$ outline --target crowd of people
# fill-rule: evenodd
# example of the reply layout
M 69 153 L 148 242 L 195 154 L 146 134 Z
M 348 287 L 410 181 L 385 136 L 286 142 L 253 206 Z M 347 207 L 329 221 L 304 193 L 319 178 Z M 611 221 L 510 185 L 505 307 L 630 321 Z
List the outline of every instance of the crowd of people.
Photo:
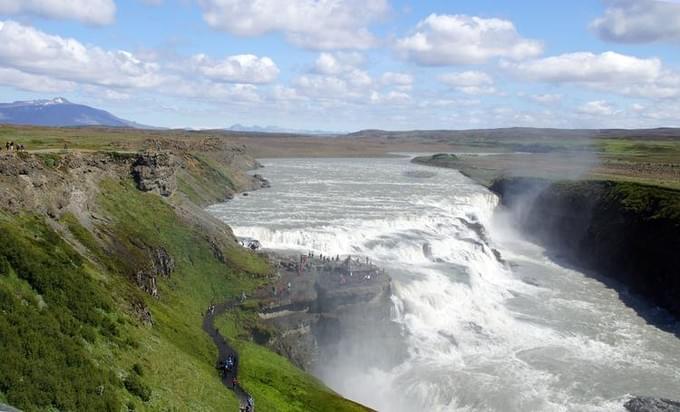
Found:
M 5 143 L 5 150 L 9 152 L 16 152 L 25 151 L 25 146 L 22 144 L 18 144 L 12 141 L 10 141 Z M 2 149 L 0 145 L 0 150 Z

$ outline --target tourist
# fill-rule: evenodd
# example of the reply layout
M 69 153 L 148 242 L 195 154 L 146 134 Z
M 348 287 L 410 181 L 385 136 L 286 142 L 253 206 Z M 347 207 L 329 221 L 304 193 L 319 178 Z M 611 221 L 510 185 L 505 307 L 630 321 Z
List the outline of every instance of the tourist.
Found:
M 229 355 L 226 362 L 225 367 L 226 371 L 230 372 L 233 369 L 234 365 L 234 357 L 231 355 Z

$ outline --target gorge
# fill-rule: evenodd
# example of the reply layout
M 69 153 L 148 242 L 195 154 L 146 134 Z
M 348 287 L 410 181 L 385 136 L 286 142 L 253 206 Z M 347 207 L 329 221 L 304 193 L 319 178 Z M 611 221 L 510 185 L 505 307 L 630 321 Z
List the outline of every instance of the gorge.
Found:
M 401 344 L 407 349 L 400 353 L 392 335 L 370 336 L 368 346 L 362 333 L 343 337 L 342 350 L 311 370 L 341 394 L 376 409 L 402 411 L 415 409 L 446 410 L 465 408 L 473 410 L 623 410 L 626 401 L 636 394 L 678 399 L 680 352 L 670 319 L 643 301 L 633 310 L 621 301 L 618 292 L 603 282 L 553 260 L 551 252 L 531 242 L 513 228 L 509 214 L 496 212 L 503 199 L 453 170 L 428 168 L 408 164 L 408 159 L 279 159 L 263 161 L 273 188 L 210 207 L 211 212 L 232 226 L 237 235 L 258 239 L 266 248 L 304 253 L 365 256 L 386 269 L 393 279 L 393 321 L 402 329 Z M 669 326 L 663 331 L 647 321 L 650 317 Z M 390 355 L 373 362 L 375 348 Z

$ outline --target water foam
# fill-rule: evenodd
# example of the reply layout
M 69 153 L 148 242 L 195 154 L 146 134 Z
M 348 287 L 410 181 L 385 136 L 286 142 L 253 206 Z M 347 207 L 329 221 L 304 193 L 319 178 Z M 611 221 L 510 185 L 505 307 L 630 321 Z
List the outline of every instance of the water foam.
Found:
M 334 368 L 321 374 L 340 393 L 381 410 L 400 412 L 421 409 L 437 411 L 466 410 L 541 410 L 550 411 L 583 410 L 595 411 L 614 410 L 628 390 L 625 383 L 598 383 L 609 376 L 622 378 L 632 370 L 641 371 L 643 384 L 645 379 L 678 380 L 678 369 L 659 364 L 666 353 L 672 352 L 671 365 L 680 365 L 680 350 L 665 336 L 649 332 L 627 311 L 622 321 L 606 313 L 621 315 L 621 304 L 601 285 L 546 259 L 539 248 L 519 242 L 509 228 L 501 227 L 494 215 L 499 199 L 455 172 L 443 170 L 430 179 L 410 178 L 403 170 L 413 168 L 398 160 L 279 160 L 270 176 L 276 190 L 259 192 L 231 204 L 214 206 L 211 210 L 232 225 L 237 235 L 257 238 L 266 248 L 311 251 L 328 255 L 362 255 L 387 268 L 394 278 L 394 318 L 402 327 L 409 350 L 407 359 L 385 371 L 371 365 L 354 365 L 351 358 L 333 362 Z M 536 286 L 522 280 L 527 276 L 538 279 Z M 499 259 L 495 249 L 516 268 Z M 562 314 L 574 320 L 565 323 Z

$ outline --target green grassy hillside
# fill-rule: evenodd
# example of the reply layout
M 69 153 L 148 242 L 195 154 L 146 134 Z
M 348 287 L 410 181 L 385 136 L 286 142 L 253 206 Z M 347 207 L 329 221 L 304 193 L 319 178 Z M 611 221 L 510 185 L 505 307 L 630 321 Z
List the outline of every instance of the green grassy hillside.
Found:
M 210 163 L 204 162 L 195 170 L 183 170 L 183 174 L 200 196 L 180 191 L 169 199 L 137 190 L 130 176 L 108 177 L 98 181 L 92 219 L 89 223 L 68 211 L 56 216 L 41 215 L 26 209 L 20 214 L 0 210 L 0 401 L 28 411 L 186 411 L 238 410 L 238 404 L 234 394 L 222 385 L 215 368 L 217 350 L 202 329 L 202 314 L 212 302 L 226 301 L 269 282 L 270 266 L 264 259 L 238 246 L 226 227 L 214 233 L 206 233 L 206 222 L 212 223 L 189 199 L 206 202 L 219 186 L 234 190 L 233 178 L 226 169 L 211 170 Z M 356 410 L 356 405 L 333 394 L 321 384 L 262 347 L 243 341 L 244 365 L 258 364 L 258 375 L 291 377 L 314 399 L 328 400 L 328 410 Z M 135 275 L 149 267 L 151 251 L 163 250 L 173 259 L 174 269 L 168 278 L 158 277 L 158 297 L 153 297 L 135 284 Z M 291 403 L 286 409 L 268 408 L 280 404 L 279 393 L 289 393 L 290 380 L 272 379 L 253 392 L 261 410 L 306 410 L 303 402 Z M 247 386 L 252 379 L 247 375 L 242 378 Z
M 365 407 L 347 400 L 330 391 L 320 382 L 294 366 L 289 360 L 270 351 L 252 342 L 250 338 L 255 332 L 267 333 L 266 327 L 259 324 L 256 312 L 246 307 L 225 314 L 217 320 L 216 325 L 220 331 L 230 336 L 230 342 L 238 351 L 241 357 L 240 380 L 243 387 L 257 399 L 257 410 L 284 412 L 366 411 Z

